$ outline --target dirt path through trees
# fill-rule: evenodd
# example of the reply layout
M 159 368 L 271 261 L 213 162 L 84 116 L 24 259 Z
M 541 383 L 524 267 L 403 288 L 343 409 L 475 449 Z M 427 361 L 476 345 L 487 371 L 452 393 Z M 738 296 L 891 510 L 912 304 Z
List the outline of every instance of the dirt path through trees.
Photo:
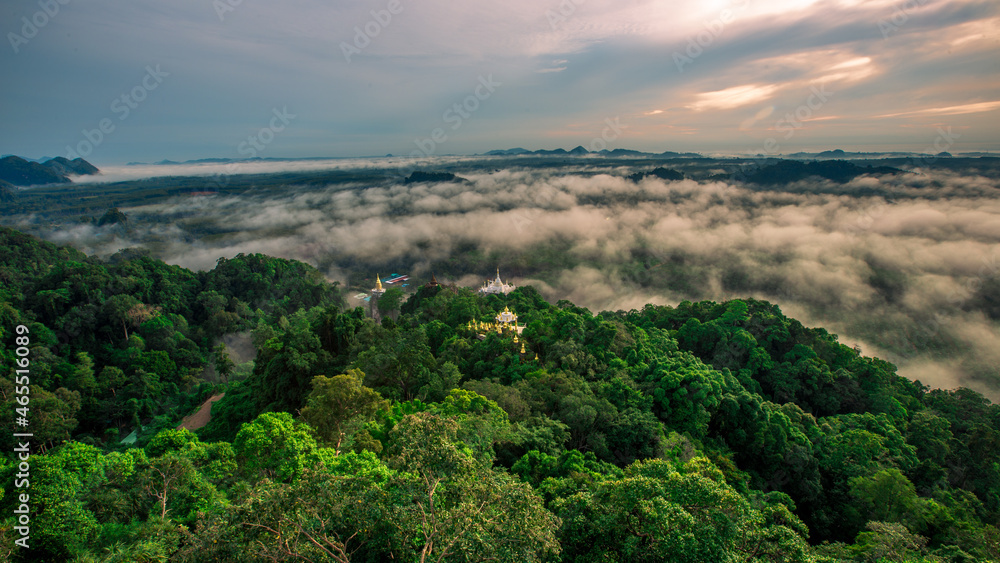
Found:
M 206 400 L 197 412 L 184 418 L 177 429 L 184 428 L 193 431 L 206 425 L 211 420 L 211 407 L 213 403 L 223 398 L 225 394 L 223 393 L 211 397 Z

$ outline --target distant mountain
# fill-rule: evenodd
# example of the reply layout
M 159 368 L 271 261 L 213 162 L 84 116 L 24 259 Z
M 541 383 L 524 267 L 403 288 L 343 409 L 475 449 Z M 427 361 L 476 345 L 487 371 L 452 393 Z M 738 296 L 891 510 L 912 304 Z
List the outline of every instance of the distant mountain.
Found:
M 524 148 L 498 149 L 489 151 L 483 154 L 490 156 L 515 156 L 522 155 L 545 156 L 575 156 L 598 155 L 608 157 L 630 157 L 693 158 L 701 158 L 702 155 L 695 153 L 681 153 L 670 151 L 666 151 L 662 153 L 652 153 L 620 148 L 611 150 L 591 151 L 582 146 L 578 146 L 568 151 L 561 148 L 550 150 L 545 149 L 530 151 Z
M 658 167 L 650 172 L 638 172 L 627 177 L 634 182 L 638 182 L 647 177 L 651 176 L 670 181 L 675 181 L 684 179 L 684 175 L 679 171 L 662 167 Z
M 845 183 L 860 175 L 869 174 L 893 174 L 903 172 L 896 168 L 882 166 L 876 167 L 868 166 L 864 167 L 842 160 L 831 160 L 808 162 L 804 162 L 792 160 L 780 160 L 774 164 L 757 170 L 746 176 L 745 181 L 761 185 L 785 184 L 816 176 L 828 179 L 838 183 Z
M 227 163 L 244 161 L 248 159 L 236 159 L 228 158 L 211 157 L 201 159 L 187 160 L 182 162 L 165 159 L 152 163 L 154 165 L 172 165 L 193 164 L 216 163 Z M 138 161 L 132 161 L 125 164 L 128 166 L 133 166 L 150 165 L 150 163 Z M 283 160 L 309 160 L 307 159 L 280 159 Z M 259 158 L 257 159 L 250 159 L 248 160 L 260 160 Z
M 16 156 L 8 156 L 0 160 L 0 179 L 17 186 L 25 186 L 58 183 L 66 183 L 70 181 L 67 176 L 59 173 L 50 168 L 38 163 L 29 161 Z
M 518 147 L 519 148 L 504 149 L 492 150 L 484 154 L 494 156 L 510 156 L 515 155 L 526 154 L 531 152 L 526 149 Z
M 45 156 L 36 159 L 25 157 L 19 157 L 26 161 L 39 163 L 43 163 L 53 159 L 53 157 Z M 9 154 L 0 155 L 0 158 L 5 158 L 11 156 L 18 156 L 16 155 Z
M 313 156 L 315 157 L 282 157 L 264 158 L 260 157 L 246 158 L 239 158 L 213 157 L 196 159 L 181 161 L 176 161 L 165 159 L 151 163 L 140 161 L 131 161 L 126 163 L 127 166 L 154 165 L 163 165 L 167 166 L 174 165 L 207 164 L 220 164 L 250 162 L 291 162 L 332 160 L 350 157 Z M 392 153 L 386 155 L 386 157 L 391 157 Z M 366 158 L 375 158 L 373 156 Z
M 95 174 L 99 173 L 98 169 L 82 158 L 78 158 L 71 161 L 63 157 L 57 157 L 44 163 L 33 162 L 20 157 L 11 155 L 0 159 L 0 180 L 7 182 L 15 186 L 25 186 L 64 183 L 71 183 L 69 176 Z
M 57 157 L 43 163 L 43 165 L 62 175 L 95 175 L 100 173 L 99 169 L 94 166 L 82 158 L 78 158 L 71 160 L 64 157 Z
M 675 158 L 703 158 L 702 154 L 688 152 L 686 153 L 679 153 L 672 151 L 666 151 L 657 155 L 658 156 L 662 157 Z
M 786 158 L 804 160 L 834 160 L 857 159 L 905 158 L 919 156 L 914 153 L 906 152 L 851 152 L 840 149 L 822 151 L 818 153 L 800 152 L 784 155 L 780 158 Z
M 603 150 L 599 153 L 604 156 L 618 157 L 625 156 L 649 156 L 650 153 L 647 153 L 635 150 L 618 148 L 613 150 Z
M 443 172 L 432 172 L 414 171 L 404 180 L 404 184 L 408 184 L 426 182 L 468 182 L 468 180 L 457 176 L 451 173 Z

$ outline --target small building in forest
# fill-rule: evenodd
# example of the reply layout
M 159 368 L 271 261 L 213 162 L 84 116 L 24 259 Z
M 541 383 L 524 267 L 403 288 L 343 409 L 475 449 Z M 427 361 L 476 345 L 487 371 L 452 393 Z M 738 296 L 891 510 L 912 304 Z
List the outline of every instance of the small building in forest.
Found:
M 504 283 L 501 278 L 499 273 L 499 269 L 497 269 L 496 279 L 486 281 L 483 286 L 479 289 L 479 293 L 484 294 L 500 294 L 505 295 L 515 290 L 516 286 L 514 284 Z

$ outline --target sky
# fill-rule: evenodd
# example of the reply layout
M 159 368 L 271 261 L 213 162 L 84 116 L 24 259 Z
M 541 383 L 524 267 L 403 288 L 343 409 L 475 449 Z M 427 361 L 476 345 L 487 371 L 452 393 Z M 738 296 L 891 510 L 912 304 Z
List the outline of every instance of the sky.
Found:
M 839 148 L 860 151 L 1000 151 L 1000 2 L 975 0 L 734 0 L 730 1 L 552 0 L 462 1 L 346 0 L 4 0 L 0 6 L 0 62 L 6 78 L 0 82 L 0 155 L 85 157 L 99 166 L 166 159 L 339 157 L 473 154 L 499 148 L 628 148 L 649 151 L 694 151 L 709 154 L 782 154 Z

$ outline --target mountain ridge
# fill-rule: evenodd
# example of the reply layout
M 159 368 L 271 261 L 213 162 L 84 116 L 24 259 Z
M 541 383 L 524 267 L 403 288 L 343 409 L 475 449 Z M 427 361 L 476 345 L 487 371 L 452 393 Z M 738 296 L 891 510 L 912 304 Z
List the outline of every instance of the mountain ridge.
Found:
M 41 163 L 33 161 L 14 155 L 8 155 L 0 159 L 0 180 L 12 185 L 21 187 L 39 185 L 71 183 L 70 175 L 94 175 L 100 173 L 99 169 L 82 158 L 71 160 L 64 157 L 56 157 Z

